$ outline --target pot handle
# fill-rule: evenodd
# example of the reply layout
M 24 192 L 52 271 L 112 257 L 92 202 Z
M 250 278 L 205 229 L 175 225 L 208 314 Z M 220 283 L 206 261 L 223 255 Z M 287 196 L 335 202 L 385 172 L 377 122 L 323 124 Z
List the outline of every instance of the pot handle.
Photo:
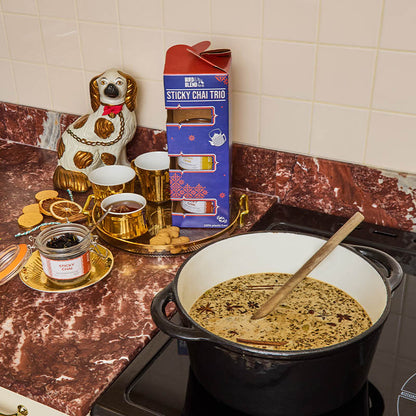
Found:
M 370 247 L 358 245 L 349 245 L 354 249 L 374 263 L 378 268 L 385 272 L 388 284 L 392 292 L 399 286 L 402 280 L 404 274 L 401 265 L 390 255 L 380 250 Z
M 159 328 L 169 336 L 187 341 L 200 341 L 202 340 L 211 341 L 211 339 L 198 329 L 190 327 L 185 327 L 177 324 L 168 319 L 165 312 L 166 305 L 170 302 L 174 302 L 175 300 L 174 294 L 172 288 L 174 283 L 170 283 L 166 287 L 156 294 L 152 301 L 151 308 L 151 315 L 158 328 Z

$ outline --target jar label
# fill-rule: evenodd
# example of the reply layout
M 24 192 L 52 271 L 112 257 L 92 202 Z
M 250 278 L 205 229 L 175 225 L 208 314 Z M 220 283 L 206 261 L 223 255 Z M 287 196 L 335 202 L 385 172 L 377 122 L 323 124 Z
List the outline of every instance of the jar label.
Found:
M 211 170 L 212 168 L 212 158 L 208 156 L 179 156 L 178 159 L 178 164 L 182 169 L 189 170 Z
M 41 259 L 44 272 L 48 277 L 59 280 L 68 280 L 75 279 L 82 276 L 90 271 L 91 267 L 90 258 L 90 252 L 88 251 L 79 257 L 67 260 L 55 260 L 44 257 L 41 253 Z
M 212 206 L 212 202 L 210 201 L 205 201 L 197 200 L 199 201 L 189 200 L 182 200 L 181 203 L 182 208 L 187 211 L 192 213 L 199 214 L 212 213 L 213 211 Z

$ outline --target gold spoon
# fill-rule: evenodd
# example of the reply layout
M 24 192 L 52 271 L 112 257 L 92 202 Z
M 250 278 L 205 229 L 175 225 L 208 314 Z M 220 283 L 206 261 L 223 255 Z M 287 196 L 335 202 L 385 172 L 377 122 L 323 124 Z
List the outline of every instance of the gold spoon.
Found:
M 311 271 L 323 260 L 364 220 L 364 216 L 360 212 L 356 212 L 331 238 L 327 240 L 325 244 L 308 260 L 304 264 L 298 271 L 263 304 L 260 307 L 253 315 L 251 319 L 258 319 L 267 315 L 273 311 Z

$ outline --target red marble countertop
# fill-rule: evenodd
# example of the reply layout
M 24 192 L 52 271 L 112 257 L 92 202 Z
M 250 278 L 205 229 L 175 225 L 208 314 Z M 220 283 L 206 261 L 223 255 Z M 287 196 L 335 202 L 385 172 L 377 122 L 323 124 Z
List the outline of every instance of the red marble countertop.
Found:
M 108 276 L 94 286 L 70 293 L 46 293 L 33 290 L 22 283 L 18 276 L 0 287 L 0 386 L 30 398 L 72 416 L 85 416 L 96 398 L 142 349 L 157 330 L 150 316 L 150 306 L 153 296 L 172 280 L 178 267 L 185 259 L 186 255 L 166 257 L 148 257 L 120 250 L 102 243 L 111 249 L 114 256 L 114 268 Z M 56 166 L 56 152 L 25 145 L 0 141 L 0 250 L 17 243 L 29 243 L 29 236 L 15 237 L 21 230 L 16 222 L 24 206 L 35 202 L 35 195 L 38 191 L 53 188 L 52 174 Z M 245 232 L 267 209 L 275 201 L 275 197 L 243 191 L 249 195 L 250 212 L 244 228 L 238 232 Z M 75 200 L 86 196 L 74 195 Z M 236 197 L 240 191 L 234 190 Z

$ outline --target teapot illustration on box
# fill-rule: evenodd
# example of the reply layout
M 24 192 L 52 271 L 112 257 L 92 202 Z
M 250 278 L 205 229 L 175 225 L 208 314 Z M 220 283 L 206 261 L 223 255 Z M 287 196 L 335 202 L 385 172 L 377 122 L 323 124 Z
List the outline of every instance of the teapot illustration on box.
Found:
M 209 133 L 210 141 L 209 139 L 209 143 L 213 146 L 217 146 L 216 147 L 222 146 L 226 141 L 226 137 L 224 133 L 218 128 L 213 130 Z
M 92 170 L 105 165 L 129 165 L 126 153 L 126 146 L 132 139 L 135 133 L 137 125 L 135 111 L 137 91 L 136 81 L 129 75 L 116 69 L 110 69 L 90 80 L 90 96 L 93 112 L 79 118 L 64 131 L 57 144 L 58 164 L 53 176 L 54 186 L 60 189 L 68 189 L 78 192 L 86 192 L 91 186 L 87 176 Z

